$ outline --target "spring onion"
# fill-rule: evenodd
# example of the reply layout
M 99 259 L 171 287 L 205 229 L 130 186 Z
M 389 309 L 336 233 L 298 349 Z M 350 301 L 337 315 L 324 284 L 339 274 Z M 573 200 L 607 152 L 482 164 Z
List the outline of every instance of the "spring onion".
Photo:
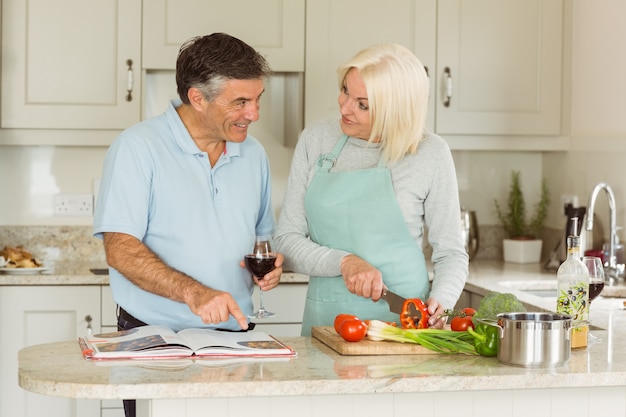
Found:
M 418 344 L 430 350 L 441 353 L 460 353 L 476 355 L 476 351 L 473 345 L 473 337 L 466 332 L 458 332 L 449 330 L 437 329 L 404 329 L 392 326 L 380 320 L 371 320 L 369 323 L 367 337 L 371 340 L 380 341 L 384 340 Z

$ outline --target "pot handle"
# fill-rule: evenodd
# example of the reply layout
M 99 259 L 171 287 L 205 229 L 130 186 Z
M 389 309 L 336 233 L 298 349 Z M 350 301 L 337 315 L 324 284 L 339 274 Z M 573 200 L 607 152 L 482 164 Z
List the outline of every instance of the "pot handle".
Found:
M 478 323 L 496 327 L 499 329 L 500 338 L 502 339 L 503 337 L 503 332 L 504 330 L 500 325 L 498 320 L 483 318 L 475 318 Z

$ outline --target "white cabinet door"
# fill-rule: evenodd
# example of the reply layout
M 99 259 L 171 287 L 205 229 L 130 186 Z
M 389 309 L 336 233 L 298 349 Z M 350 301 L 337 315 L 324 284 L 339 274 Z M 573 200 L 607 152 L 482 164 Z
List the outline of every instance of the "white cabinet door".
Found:
M 87 2 L 78 0 L 2 0 L 2 82 L 0 127 L 5 128 L 88 129 L 123 129 L 140 120 L 141 0 L 108 0 Z M 131 100 L 127 100 L 128 89 L 132 89 Z
M 322 118 L 339 118 L 337 100 L 339 89 L 336 78 L 336 68 L 361 49 L 374 43 L 395 42 L 410 48 L 428 69 L 431 82 L 428 127 L 445 137 L 449 135 L 560 135 L 561 97 L 562 13 L 562 1 L 520 0 L 438 0 L 397 0 L 390 3 L 377 0 L 317 0 L 307 3 L 305 98 L 305 125 Z
M 234 2 L 228 2 L 217 0 L 152 0 L 144 2 L 143 17 L 143 67 L 149 69 L 174 69 L 179 49 L 182 43 L 191 37 L 218 32 L 223 32 L 239 38 L 257 49 L 268 61 L 275 72 L 302 72 L 304 68 L 304 0 L 241 0 Z
M 317 0 L 307 2 L 305 93 L 305 125 L 320 119 L 336 119 L 340 117 L 337 101 L 339 90 L 336 71 L 338 66 L 348 60 L 359 50 L 376 43 L 391 42 L 401 44 L 414 52 L 431 73 L 435 67 L 436 23 L 436 2 L 429 0 L 395 0 L 391 3 L 378 0 Z M 428 125 L 432 128 L 434 111 L 430 110 Z M 431 110 L 434 104 L 434 95 L 431 93 Z
M 561 97 L 562 12 L 563 6 L 560 0 L 549 1 L 535 0 L 474 0 L 470 1 L 452 0 L 438 0 L 437 52 L 437 76 L 436 132 L 442 134 L 547 135 L 560 135 Z M 448 101 L 446 84 L 450 87 Z
M 58 397 L 52 397 L 29 393 L 18 386 L 18 376 L 17 355 L 19 350 L 27 346 L 52 342 L 74 340 L 86 334 L 87 328 L 86 316 L 91 316 L 91 325 L 94 332 L 100 332 L 100 286 L 0 286 L 0 367 L 1 371 L 0 402 L 0 416 L 36 417 L 93 417 L 100 416 L 100 400 L 77 400 Z
M 263 293 L 264 306 L 269 311 L 276 313 L 274 317 L 263 319 L 252 319 L 256 324 L 255 329 L 262 331 L 277 337 L 282 336 L 300 336 L 306 293 L 308 286 L 306 283 L 284 283 L 271 290 Z M 255 286 L 253 297 L 254 306 L 255 310 L 259 308 L 259 291 L 258 286 Z

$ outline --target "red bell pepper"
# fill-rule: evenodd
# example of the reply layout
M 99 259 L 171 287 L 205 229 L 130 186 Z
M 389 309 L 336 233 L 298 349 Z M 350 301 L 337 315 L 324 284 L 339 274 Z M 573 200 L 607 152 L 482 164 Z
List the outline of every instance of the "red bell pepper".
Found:
M 402 313 L 400 316 L 400 322 L 403 328 L 410 329 L 424 329 L 428 328 L 428 320 L 430 316 L 428 312 L 427 307 L 421 299 L 416 298 L 406 299 L 403 305 Z M 414 312 L 418 310 L 421 314 L 421 318 L 416 322 Z

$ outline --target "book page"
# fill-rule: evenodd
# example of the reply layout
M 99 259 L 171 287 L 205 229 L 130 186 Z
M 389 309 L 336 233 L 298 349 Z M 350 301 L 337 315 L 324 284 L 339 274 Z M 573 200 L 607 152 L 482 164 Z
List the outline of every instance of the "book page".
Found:
M 182 354 L 191 355 L 191 349 L 182 338 L 169 328 L 160 326 L 144 326 L 116 332 L 96 334 L 88 338 L 87 343 L 94 351 L 94 357 L 107 356 L 121 357 L 124 356 L 135 356 L 143 353 L 149 354 L 161 349 L 176 351 L 183 350 Z
M 194 355 L 210 357 L 227 356 L 296 356 L 294 351 L 272 337 L 262 332 L 231 332 L 206 329 L 185 329 L 177 333 L 168 328 L 160 326 L 143 326 L 127 330 L 108 333 L 95 334 L 86 340 L 79 340 L 84 356 L 89 359 L 117 359 L 190 357 Z
M 241 332 L 235 332 L 219 331 L 207 329 L 198 329 L 192 328 L 181 330 L 178 334 L 183 337 L 189 346 L 194 350 L 197 355 L 215 355 L 219 354 L 230 355 L 277 355 L 293 353 L 291 349 L 265 333 L 257 331 Z

